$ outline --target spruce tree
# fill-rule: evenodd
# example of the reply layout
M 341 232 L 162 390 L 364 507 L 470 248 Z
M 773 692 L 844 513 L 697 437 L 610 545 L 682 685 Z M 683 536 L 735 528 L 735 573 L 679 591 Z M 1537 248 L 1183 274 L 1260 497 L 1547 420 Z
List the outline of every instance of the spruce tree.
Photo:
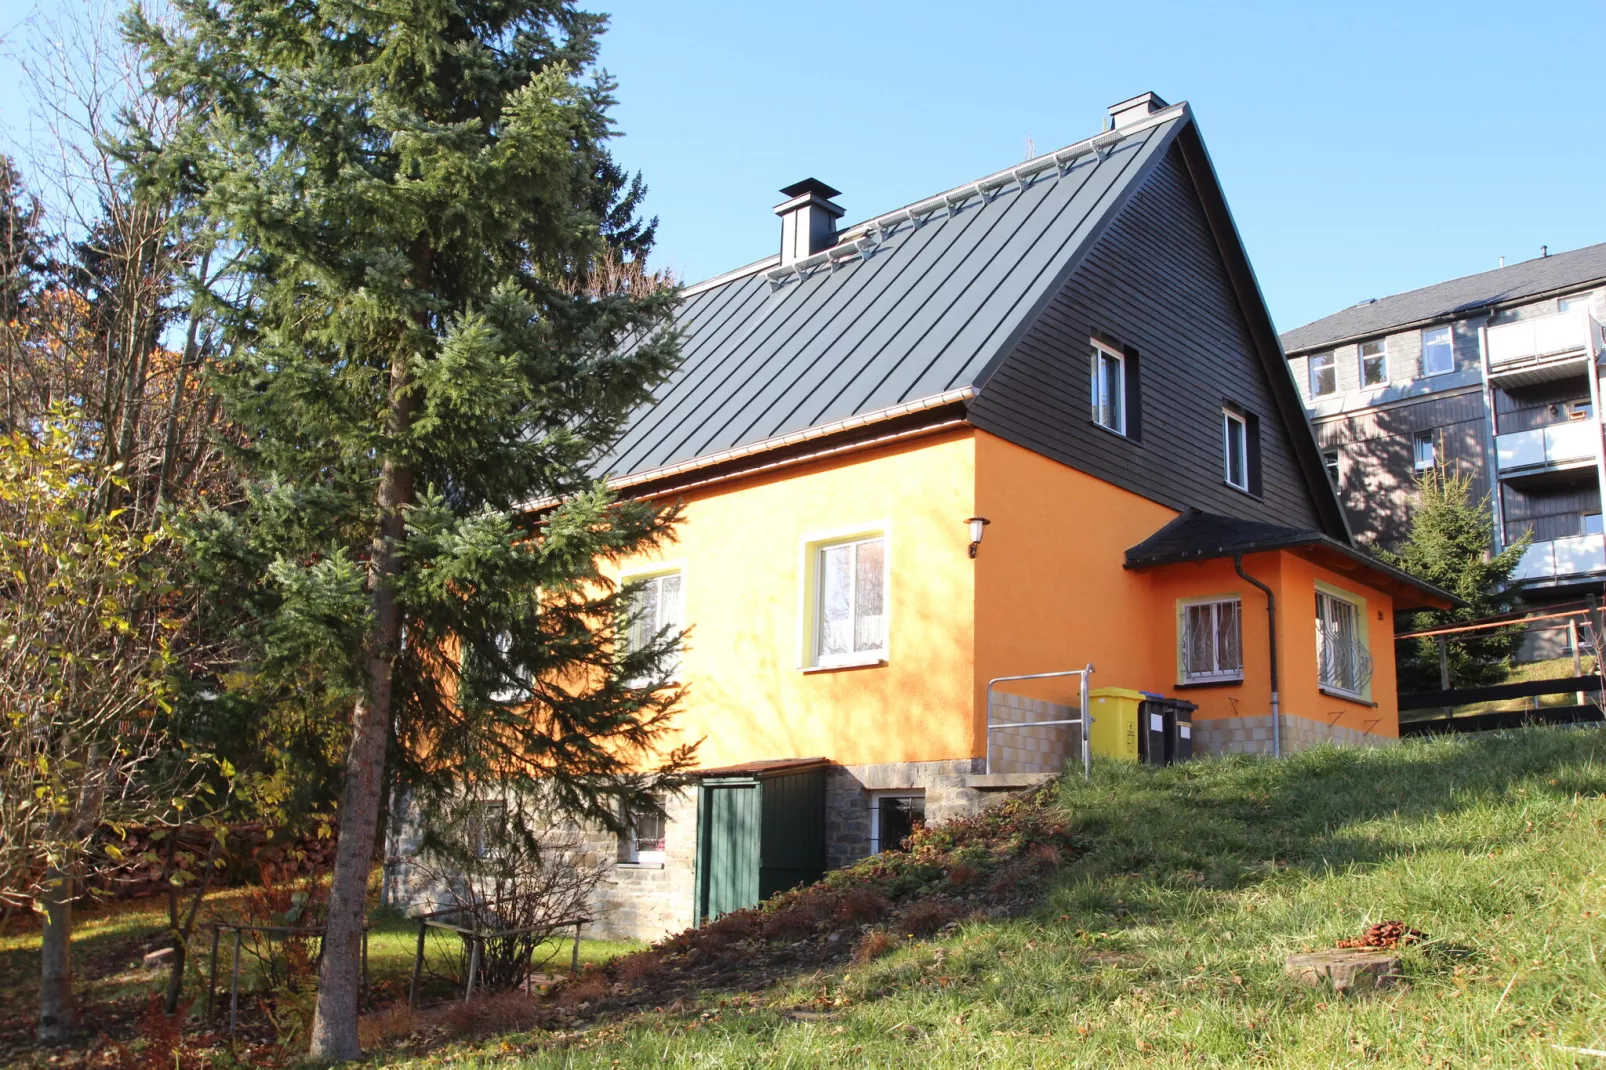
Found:
M 1465 600 L 1465 607 L 1419 612 L 1403 617 L 1401 631 L 1421 631 L 1453 627 L 1511 611 L 1515 601 L 1509 582 L 1531 538 L 1526 535 L 1497 554 L 1491 553 L 1494 531 L 1489 498 L 1473 499 L 1470 475 L 1453 473 L 1442 464 L 1419 475 L 1409 534 L 1397 552 L 1382 552 L 1387 561 Z M 1488 630 L 1456 637 L 1445 647 L 1454 686 L 1476 686 L 1504 681 L 1521 640 L 1521 627 Z M 1400 691 L 1438 690 L 1442 681 L 1438 640 L 1428 637 L 1400 641 L 1397 659 Z
M 360 930 L 383 795 L 397 777 L 420 799 L 493 780 L 538 786 L 553 814 L 617 826 L 620 804 L 678 783 L 691 751 L 665 748 L 677 691 L 663 681 L 674 635 L 622 651 L 612 639 L 629 618 L 629 593 L 605 583 L 598 562 L 643 551 L 671 534 L 671 512 L 609 496 L 594 464 L 678 358 L 670 321 L 675 291 L 643 269 L 654 226 L 639 217 L 642 184 L 619 169 L 608 151 L 613 84 L 595 68 L 602 19 L 559 0 L 389 0 L 375 4 L 175 0 L 171 22 L 134 12 L 127 27 L 155 70 L 158 92 L 192 101 L 196 118 L 165 145 L 132 143 L 126 151 L 149 184 L 196 206 L 239 265 L 242 294 L 225 308 L 234 343 L 216 383 L 243 443 L 244 504 L 194 521 L 195 570 L 259 652 L 239 683 L 280 714 L 346 721 L 345 773 L 311 1054 L 323 1060 L 355 1058 Z M 501 683 L 457 694 L 461 664 Z

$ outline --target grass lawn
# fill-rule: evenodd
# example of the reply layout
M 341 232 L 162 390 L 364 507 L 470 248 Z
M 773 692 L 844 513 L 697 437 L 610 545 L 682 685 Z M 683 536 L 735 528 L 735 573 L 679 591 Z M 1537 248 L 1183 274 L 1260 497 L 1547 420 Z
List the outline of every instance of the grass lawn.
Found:
M 708 993 L 700 1003 L 601 1022 L 564 1034 L 512 1034 L 444 1049 L 406 1064 L 380 1055 L 377 1065 L 537 1067 L 1123 1067 L 1606 1067 L 1606 1059 L 1565 1049 L 1606 1049 L 1606 731 L 1533 729 L 1361 750 L 1320 749 L 1283 761 L 1215 758 L 1161 771 L 1099 764 L 1091 784 L 1068 780 L 1061 799 L 1089 849 L 1064 872 L 1033 918 L 966 925 L 947 940 L 913 941 L 884 959 L 793 980 L 756 997 Z M 1324 947 L 1386 919 L 1403 919 L 1432 938 L 1404 952 L 1405 981 L 1384 994 L 1347 999 L 1299 987 L 1283 976 L 1287 953 Z

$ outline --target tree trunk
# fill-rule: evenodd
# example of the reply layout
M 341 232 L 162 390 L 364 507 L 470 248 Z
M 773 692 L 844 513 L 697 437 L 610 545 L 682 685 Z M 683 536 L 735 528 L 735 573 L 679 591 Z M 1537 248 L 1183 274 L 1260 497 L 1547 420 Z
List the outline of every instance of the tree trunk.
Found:
M 378 491 L 379 527 L 374 539 L 368 581 L 373 624 L 366 650 L 367 693 L 355 703 L 352 740 L 348 754 L 320 972 L 318 1000 L 311 1035 L 310 1055 L 321 1062 L 359 1059 L 358 1010 L 361 981 L 361 949 L 368 877 L 371 872 L 383 784 L 384 757 L 391 727 L 393 668 L 401 637 L 401 616 L 392 579 L 401 571 L 399 551 L 405 535 L 405 509 L 413 494 L 413 468 L 396 454 L 409 429 L 415 404 L 405 355 L 398 354 L 390 369 L 387 429 L 392 445 L 382 466 Z M 421 288 L 429 273 L 432 256 L 427 247 L 414 255 L 414 279 Z
M 45 892 L 41 896 L 45 920 L 41 941 L 40 1010 L 36 1037 L 40 1044 L 54 1045 L 66 1042 L 79 1022 L 73 998 L 70 955 L 71 939 L 73 883 L 69 876 L 53 869 L 47 876 Z

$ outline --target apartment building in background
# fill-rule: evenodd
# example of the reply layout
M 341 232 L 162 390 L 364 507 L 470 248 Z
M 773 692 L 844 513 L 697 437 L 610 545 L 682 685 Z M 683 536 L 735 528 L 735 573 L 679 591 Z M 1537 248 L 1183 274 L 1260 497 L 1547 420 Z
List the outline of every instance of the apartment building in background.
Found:
M 1360 542 L 1390 546 L 1405 537 L 1416 474 L 1441 462 L 1472 477 L 1474 493 L 1490 495 L 1497 549 L 1532 531 L 1533 541 L 1515 574 L 1529 603 L 1537 605 L 1599 592 L 1606 573 L 1606 539 L 1601 531 L 1606 469 L 1602 441 L 1600 364 L 1606 308 L 1606 243 L 1526 261 L 1359 304 L 1282 335 L 1289 366 L 1314 427 L 1325 465 Z

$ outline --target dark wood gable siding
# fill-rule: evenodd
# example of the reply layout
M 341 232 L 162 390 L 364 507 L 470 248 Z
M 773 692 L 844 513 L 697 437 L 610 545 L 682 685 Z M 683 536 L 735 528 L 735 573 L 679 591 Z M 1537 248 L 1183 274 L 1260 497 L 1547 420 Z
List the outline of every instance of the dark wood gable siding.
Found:
M 972 422 L 991 433 L 1174 508 L 1192 505 L 1211 512 L 1302 527 L 1320 528 L 1317 512 L 1294 456 L 1287 428 L 1281 422 L 1205 217 L 1177 148 L 1173 147 L 983 387 L 969 410 Z M 1091 420 L 1089 338 L 1096 335 L 1137 351 L 1139 410 L 1136 440 L 1124 439 L 1095 425 Z M 1223 474 L 1222 408 L 1229 399 L 1259 418 L 1261 497 L 1253 497 L 1226 485 Z

